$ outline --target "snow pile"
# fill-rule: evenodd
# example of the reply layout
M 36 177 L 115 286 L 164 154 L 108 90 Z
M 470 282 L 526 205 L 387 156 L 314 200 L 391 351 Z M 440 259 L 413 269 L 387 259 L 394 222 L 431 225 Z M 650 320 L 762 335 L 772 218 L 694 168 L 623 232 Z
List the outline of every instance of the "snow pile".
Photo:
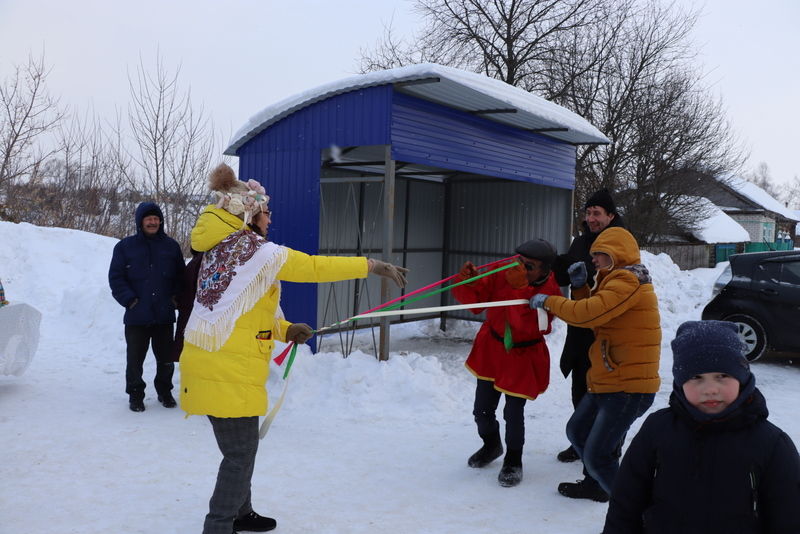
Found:
M 659 301 L 659 308 L 661 316 L 661 325 L 664 330 L 664 337 L 671 339 L 679 324 L 692 318 L 699 319 L 702 309 L 710 298 L 711 288 L 704 285 L 704 281 L 697 278 L 690 271 L 681 271 L 666 253 L 655 255 L 646 251 L 641 251 L 642 261 L 647 267 L 652 278 L 655 291 Z

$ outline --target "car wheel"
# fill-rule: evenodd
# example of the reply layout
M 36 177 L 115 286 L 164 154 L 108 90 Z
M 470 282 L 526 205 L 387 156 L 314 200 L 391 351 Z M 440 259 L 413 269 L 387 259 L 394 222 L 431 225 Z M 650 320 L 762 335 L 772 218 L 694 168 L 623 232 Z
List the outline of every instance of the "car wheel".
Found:
M 760 358 L 764 354 L 767 344 L 767 339 L 766 332 L 758 320 L 746 315 L 735 315 L 724 318 L 726 320 L 734 323 L 738 326 L 739 333 L 746 346 L 745 358 L 749 361 L 754 361 Z

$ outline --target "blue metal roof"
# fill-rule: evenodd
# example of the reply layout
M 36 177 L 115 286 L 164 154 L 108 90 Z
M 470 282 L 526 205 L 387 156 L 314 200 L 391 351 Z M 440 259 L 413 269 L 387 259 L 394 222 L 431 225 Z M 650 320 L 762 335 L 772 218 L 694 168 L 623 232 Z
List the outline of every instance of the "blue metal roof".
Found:
M 565 108 L 524 90 L 483 75 L 434 64 L 419 64 L 355 76 L 329 83 L 291 97 L 267 107 L 255 115 L 233 135 L 225 154 L 236 155 L 240 147 L 266 128 L 299 110 L 337 95 L 360 89 L 389 84 L 394 85 L 398 91 L 449 107 L 470 113 L 477 113 L 491 120 L 512 126 L 522 130 L 538 130 L 553 138 L 573 144 L 608 143 L 608 138 L 586 120 Z

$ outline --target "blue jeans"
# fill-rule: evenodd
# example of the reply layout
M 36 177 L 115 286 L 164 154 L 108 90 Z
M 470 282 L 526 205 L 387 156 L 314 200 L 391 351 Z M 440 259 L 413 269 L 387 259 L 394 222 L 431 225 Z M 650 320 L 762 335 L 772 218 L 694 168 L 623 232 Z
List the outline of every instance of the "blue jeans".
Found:
M 632 423 L 647 411 L 654 401 L 655 393 L 587 393 L 581 400 L 567 424 L 566 432 L 569 440 L 583 462 L 585 470 L 609 495 L 619 467 L 619 450 Z

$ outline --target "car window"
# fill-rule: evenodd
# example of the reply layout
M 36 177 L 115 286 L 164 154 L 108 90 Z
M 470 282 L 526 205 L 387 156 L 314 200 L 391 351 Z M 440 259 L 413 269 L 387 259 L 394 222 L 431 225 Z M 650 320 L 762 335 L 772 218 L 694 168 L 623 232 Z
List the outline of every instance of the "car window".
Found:
M 800 262 L 796 261 L 792 262 L 785 262 L 782 264 L 783 266 L 781 281 L 786 284 L 792 284 L 790 285 L 800 286 Z
M 755 270 L 754 281 L 767 282 L 775 284 L 779 284 L 781 275 L 781 263 L 777 262 L 768 261 L 760 263 Z

